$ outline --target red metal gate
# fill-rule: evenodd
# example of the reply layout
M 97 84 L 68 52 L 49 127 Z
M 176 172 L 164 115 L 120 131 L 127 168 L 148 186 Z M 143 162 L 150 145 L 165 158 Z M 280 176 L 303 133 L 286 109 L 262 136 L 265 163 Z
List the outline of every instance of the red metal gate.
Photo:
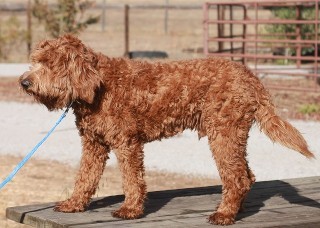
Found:
M 320 71 L 318 63 L 320 51 L 319 40 L 319 0 L 315 0 L 311 1 L 307 0 L 288 0 L 284 1 L 274 0 L 263 0 L 259 1 L 245 1 L 240 3 L 230 2 L 218 2 L 206 3 L 203 5 L 204 21 L 204 54 L 209 55 L 223 57 L 242 62 L 247 65 L 260 77 L 262 77 L 266 85 L 270 88 L 286 89 L 308 91 L 320 91 L 319 84 Z M 283 78 L 290 83 L 282 83 Z M 279 15 L 282 11 L 283 16 Z

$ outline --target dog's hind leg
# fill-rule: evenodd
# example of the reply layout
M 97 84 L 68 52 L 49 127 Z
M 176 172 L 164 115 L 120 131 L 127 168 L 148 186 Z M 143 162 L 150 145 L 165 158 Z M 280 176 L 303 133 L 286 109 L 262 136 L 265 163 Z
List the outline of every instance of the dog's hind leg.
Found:
M 143 146 L 139 144 L 135 144 L 116 150 L 116 154 L 119 166 L 122 173 L 123 188 L 125 196 L 125 200 L 121 207 L 117 210 L 111 214 L 115 217 L 126 219 L 133 219 L 141 217 L 143 215 L 144 207 L 144 203 L 146 196 L 147 191 L 145 181 L 144 181 Z
M 105 164 L 109 154 L 110 150 L 108 146 L 103 146 L 98 143 L 94 143 L 82 136 L 83 151 L 79 170 L 76 179 L 74 190 L 70 198 L 57 204 L 53 210 L 64 212 L 77 212 L 84 211 L 90 200 L 93 194 L 94 195 L 98 185 L 99 181 L 104 170 Z
M 253 174 L 249 168 L 246 158 L 246 147 L 248 136 L 248 134 L 251 124 L 244 120 L 233 122 L 225 119 L 225 121 L 211 125 L 209 125 L 209 129 L 207 130 L 210 146 L 217 165 L 218 170 L 221 178 L 223 191 L 222 192 L 222 201 L 215 212 L 208 218 L 210 223 L 222 225 L 227 225 L 235 223 L 235 218 L 238 212 L 241 208 L 243 202 L 255 179 Z M 221 120 L 224 118 L 219 118 L 217 119 Z

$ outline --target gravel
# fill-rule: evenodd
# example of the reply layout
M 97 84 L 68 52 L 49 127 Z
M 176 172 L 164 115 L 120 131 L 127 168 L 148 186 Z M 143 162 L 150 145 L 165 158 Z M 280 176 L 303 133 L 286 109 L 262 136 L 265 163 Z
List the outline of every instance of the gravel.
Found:
M 145 145 L 145 165 L 147 169 L 197 176 L 219 178 L 218 172 L 210 152 L 207 139 L 205 137 L 198 141 L 197 132 L 186 131 L 182 134 L 168 139 L 157 141 Z M 1 149 L 0 154 L 4 155 L 8 154 L 18 156 L 24 156 L 40 141 L 59 118 L 62 112 L 48 112 L 43 105 L 9 102 L 0 102 L 1 119 L 0 126 Z M 266 180 L 290 178 L 320 175 L 320 159 L 308 160 L 298 153 L 277 144 L 273 144 L 264 134 L 260 132 L 257 126 L 253 126 L 251 130 L 247 148 L 249 164 L 259 181 Z M 81 142 L 76 128 L 74 122 L 74 115 L 71 111 L 48 140 L 39 148 L 34 157 L 43 159 L 59 161 L 74 166 L 78 166 L 81 155 Z M 318 158 L 320 154 L 320 142 L 319 138 L 320 126 L 320 122 L 309 122 L 290 120 L 291 123 L 303 134 L 311 149 Z M 112 152 L 108 165 L 116 165 L 116 158 Z M 5 162 L 0 160 L 0 165 Z

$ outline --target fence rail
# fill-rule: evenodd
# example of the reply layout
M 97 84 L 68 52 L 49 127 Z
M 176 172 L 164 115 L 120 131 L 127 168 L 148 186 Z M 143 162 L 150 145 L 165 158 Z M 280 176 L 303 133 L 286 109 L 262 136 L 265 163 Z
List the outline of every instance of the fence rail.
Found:
M 320 91 L 318 84 L 320 81 L 319 56 L 320 52 L 319 39 L 319 0 L 308 1 L 304 0 L 291 0 L 287 1 L 269 0 L 263 0 L 261 1 L 245 1 L 240 4 L 232 2 L 208 2 L 203 5 L 203 15 L 204 21 L 203 25 L 204 35 L 204 54 L 209 56 L 211 55 L 223 57 L 242 62 L 250 66 L 255 71 L 258 76 L 266 78 L 284 78 L 286 75 L 294 78 L 303 78 L 314 82 L 314 86 L 298 86 L 287 88 L 292 90 L 313 91 Z M 286 8 L 295 11 L 294 18 L 277 18 L 269 12 L 276 10 L 283 9 Z M 295 66 L 289 71 L 284 72 L 281 68 L 269 69 L 263 69 L 263 65 L 275 65 L 280 63 Z M 284 33 L 275 32 L 269 33 L 265 31 L 273 26 L 283 26 Z M 312 17 L 303 18 L 303 12 L 306 8 L 314 12 Z M 271 88 L 285 88 L 285 85 L 276 86 L 266 83 Z M 313 32 L 306 32 L 302 29 L 309 25 Z M 292 31 L 285 31 L 289 26 Z

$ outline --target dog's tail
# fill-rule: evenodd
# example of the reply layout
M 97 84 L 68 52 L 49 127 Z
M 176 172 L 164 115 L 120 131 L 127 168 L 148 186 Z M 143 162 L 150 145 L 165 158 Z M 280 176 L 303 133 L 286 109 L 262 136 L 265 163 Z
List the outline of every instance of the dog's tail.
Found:
M 273 142 L 277 142 L 289 148 L 297 151 L 308 158 L 314 158 L 314 154 L 308 150 L 308 146 L 305 140 L 302 136 L 299 131 L 286 121 L 280 118 L 275 112 L 274 106 L 270 103 L 270 99 L 264 97 L 263 101 L 259 101 L 259 107 L 255 114 L 255 119 L 259 124 L 261 129 Z

